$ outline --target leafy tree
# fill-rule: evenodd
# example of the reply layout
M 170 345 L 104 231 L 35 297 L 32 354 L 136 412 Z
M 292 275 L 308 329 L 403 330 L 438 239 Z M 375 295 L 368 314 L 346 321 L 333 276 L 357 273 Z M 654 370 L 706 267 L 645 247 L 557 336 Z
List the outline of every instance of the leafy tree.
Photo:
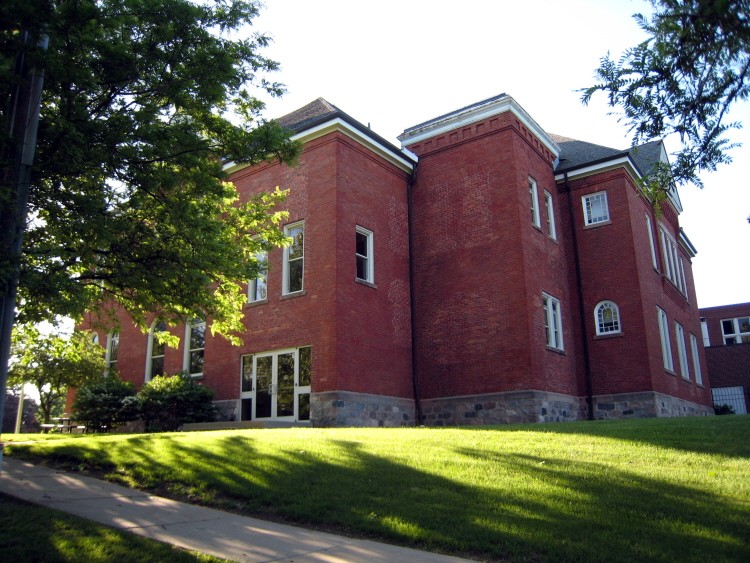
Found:
M 261 119 L 263 105 L 252 93 L 282 94 L 282 86 L 266 78 L 279 65 L 259 53 L 270 39 L 249 29 L 260 5 L 254 0 L 222 0 L 207 2 L 184 0 L 6 0 L 0 4 L 0 72 L 9 78 L 19 51 L 45 73 L 38 141 L 29 204 L 29 217 L 22 256 L 11 256 L 6 248 L 0 249 L 0 292 L 20 260 L 19 313 L 22 323 L 50 320 L 57 315 L 79 318 L 85 311 L 113 303 L 123 306 L 142 326 L 151 312 L 168 322 L 211 315 L 213 332 L 229 335 L 241 330 L 242 281 L 257 273 L 256 252 L 287 243 L 278 225 L 285 214 L 277 210 L 284 194 L 270 185 L 268 194 L 240 202 L 235 187 L 225 181 L 224 162 L 255 163 L 274 158 L 292 164 L 300 148 L 278 124 Z M 7 136 L 8 113 L 5 101 L 16 78 L 0 83 L 0 139 L 3 171 L 7 172 L 13 140 Z M 46 51 L 23 44 L 19 29 L 50 36 Z M 0 197 L 0 217 L 12 217 L 13 197 Z
M 32 384 L 37 388 L 40 398 L 40 413 L 43 423 L 49 423 L 55 403 L 64 398 L 66 392 L 69 387 L 77 387 L 90 380 L 102 377 L 105 365 L 101 347 L 93 342 L 90 334 L 86 331 L 78 331 L 67 337 L 56 334 L 42 335 L 36 326 L 17 326 L 14 330 L 11 351 L 13 364 L 9 368 L 8 379 L 9 385 Z
M 703 170 L 714 171 L 718 165 L 731 162 L 730 149 L 736 146 L 727 137 L 728 131 L 741 127 L 740 123 L 726 121 L 731 105 L 748 98 L 750 91 L 750 0 L 650 0 L 655 10 L 650 18 L 637 14 L 633 17 L 649 37 L 637 46 L 628 49 L 617 62 L 608 55 L 602 59 L 596 72 L 597 84 L 583 90 L 582 101 L 587 104 L 596 92 L 606 93 L 610 106 L 620 109 L 633 137 L 633 145 L 677 133 L 682 143 L 682 149 L 675 153 L 671 170 L 656 169 L 656 180 L 664 186 L 671 186 L 670 176 L 676 184 L 690 182 L 703 187 L 699 174 Z
M 157 377 L 146 383 L 138 393 L 138 399 L 140 404 L 141 414 L 149 431 L 166 431 L 177 430 L 181 424 L 195 422 L 210 422 L 216 419 L 216 410 L 212 402 L 213 394 L 211 390 L 196 383 L 186 372 L 174 375 Z
M 121 423 L 136 419 L 139 413 L 138 402 L 135 388 L 132 383 L 120 380 L 116 375 L 111 373 L 104 377 L 88 381 L 76 390 L 76 395 L 73 408 L 76 420 L 86 425 L 88 429 L 95 431 L 103 429 L 110 429 Z

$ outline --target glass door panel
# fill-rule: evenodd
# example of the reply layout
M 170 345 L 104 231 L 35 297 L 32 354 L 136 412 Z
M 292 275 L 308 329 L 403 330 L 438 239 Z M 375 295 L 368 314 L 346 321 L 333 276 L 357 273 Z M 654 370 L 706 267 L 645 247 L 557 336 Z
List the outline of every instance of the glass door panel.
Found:
M 276 416 L 294 416 L 294 395 L 295 355 L 293 352 L 281 354 L 277 355 L 277 383 L 276 387 L 277 395 L 277 408 Z
M 273 417 L 272 410 L 273 386 L 273 356 L 263 356 L 257 358 L 256 371 L 256 418 Z

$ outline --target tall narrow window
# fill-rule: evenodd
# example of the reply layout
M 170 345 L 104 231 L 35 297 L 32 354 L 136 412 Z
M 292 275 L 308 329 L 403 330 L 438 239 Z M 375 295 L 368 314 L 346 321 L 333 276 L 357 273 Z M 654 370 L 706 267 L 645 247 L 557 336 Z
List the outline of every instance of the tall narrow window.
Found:
M 192 377 L 199 377 L 203 375 L 204 371 L 204 359 L 206 328 L 206 324 L 204 320 L 200 319 L 194 319 L 186 323 L 185 348 L 185 353 L 183 361 L 183 370 L 187 371 Z
M 674 367 L 671 346 L 669 335 L 669 327 L 666 313 L 661 308 L 657 307 L 657 311 L 663 360 L 664 369 L 674 372 Z
M 685 379 L 689 380 L 690 378 L 688 367 L 686 347 L 684 330 L 681 324 L 675 321 L 675 330 L 678 352 L 678 357 L 680 365 L 681 376 Z
M 606 191 L 603 191 L 581 197 L 582 201 L 585 223 L 588 226 L 608 222 L 610 219 L 608 208 L 607 197 Z
M 116 373 L 117 369 L 117 365 L 119 348 L 120 333 L 116 331 L 108 333 L 107 342 L 107 347 L 105 355 L 106 367 L 106 373 Z
M 658 272 L 658 268 L 656 254 L 653 235 L 653 230 L 651 220 L 649 216 L 645 214 L 645 220 L 646 224 L 647 232 L 652 260 L 652 265 Z
M 534 226 L 541 229 L 540 212 L 539 213 L 538 195 L 537 182 L 529 177 L 528 181 L 530 200 L 531 219 Z
M 678 249 L 677 244 L 670 234 L 666 231 L 664 227 L 660 227 L 660 233 L 665 273 L 667 277 L 683 294 L 687 294 L 684 274 L 684 269 Z
M 265 300 L 267 297 L 267 279 L 268 267 L 267 252 L 258 252 L 255 256 L 258 266 L 258 276 L 248 282 L 248 302 L 255 302 Z
M 695 378 L 697 384 L 702 385 L 702 373 L 700 365 L 700 361 L 696 336 L 690 332 L 690 343 L 693 363 Z
M 303 291 L 304 258 L 304 223 L 298 223 L 284 227 L 285 236 L 292 238 L 292 244 L 284 249 L 284 256 L 283 273 L 284 279 L 283 290 L 283 294 L 288 294 Z
M 374 284 L 374 249 L 373 232 L 358 226 L 357 225 L 355 233 L 355 250 L 356 272 L 356 279 Z
M 549 192 L 545 191 L 544 194 L 545 209 L 546 213 L 547 229 L 548 234 L 551 239 L 556 240 L 556 226 L 554 214 L 554 206 L 552 197 Z
M 562 324 L 560 304 L 559 300 L 547 294 L 543 294 L 542 302 L 545 316 L 545 330 L 547 346 L 559 350 L 563 350 L 563 341 Z
M 619 309 L 617 305 L 611 301 L 601 301 L 595 308 L 596 335 L 603 335 L 621 333 Z
M 150 330 L 148 340 L 147 352 L 146 381 L 150 381 L 153 378 L 164 374 L 164 366 L 165 346 L 164 342 L 160 342 L 158 338 L 159 333 L 167 331 L 166 324 L 162 321 L 155 321 Z

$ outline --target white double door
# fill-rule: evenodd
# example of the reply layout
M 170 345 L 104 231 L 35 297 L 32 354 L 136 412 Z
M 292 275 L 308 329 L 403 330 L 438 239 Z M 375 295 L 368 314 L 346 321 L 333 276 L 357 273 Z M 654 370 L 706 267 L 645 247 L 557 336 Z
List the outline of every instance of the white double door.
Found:
M 290 420 L 297 421 L 309 420 L 310 382 L 310 347 L 256 354 L 242 357 L 243 383 L 241 397 L 246 406 L 243 410 L 243 418 L 260 419 Z

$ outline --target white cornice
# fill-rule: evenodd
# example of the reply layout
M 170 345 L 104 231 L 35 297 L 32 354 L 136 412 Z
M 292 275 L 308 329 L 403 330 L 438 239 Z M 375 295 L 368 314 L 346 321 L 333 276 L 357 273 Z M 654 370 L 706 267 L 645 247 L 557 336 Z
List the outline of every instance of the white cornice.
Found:
M 441 119 L 429 121 L 422 126 L 417 125 L 398 137 L 403 146 L 413 145 L 425 139 L 437 136 L 452 130 L 458 129 L 464 126 L 481 121 L 493 116 L 508 112 L 516 116 L 523 125 L 533 133 L 556 158 L 559 156 L 559 148 L 549 136 L 513 98 L 508 95 L 499 99 L 492 99 L 483 104 L 472 106 L 463 111 L 450 114 Z

